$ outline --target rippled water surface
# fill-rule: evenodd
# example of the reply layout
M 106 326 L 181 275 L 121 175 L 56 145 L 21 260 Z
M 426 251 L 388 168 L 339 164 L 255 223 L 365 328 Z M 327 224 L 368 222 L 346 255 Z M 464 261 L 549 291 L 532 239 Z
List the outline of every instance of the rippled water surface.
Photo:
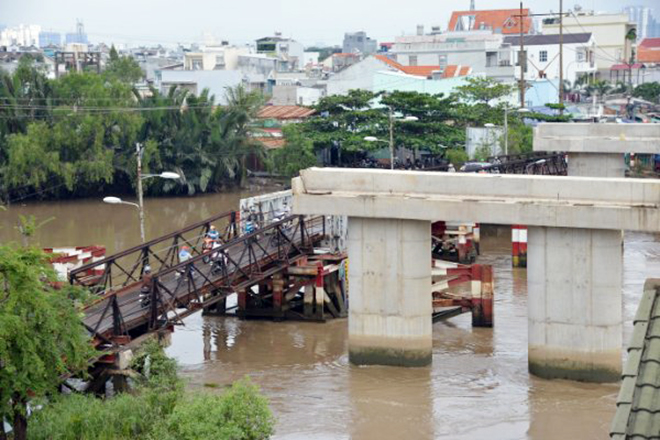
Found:
M 495 267 L 495 329 L 472 329 L 469 315 L 464 315 L 433 325 L 433 364 L 430 368 L 358 367 L 349 365 L 347 355 L 347 320 L 338 320 L 323 324 L 294 322 L 240 321 L 232 317 L 203 317 L 198 313 L 187 319 L 185 327 L 177 327 L 168 351 L 177 358 L 191 389 L 211 392 L 249 374 L 269 398 L 277 419 L 276 439 L 485 439 L 606 439 L 619 386 L 539 380 L 527 373 L 526 270 L 511 269 L 509 228 L 492 228 L 483 238 L 481 262 Z M 42 218 L 55 216 L 56 220 L 47 224 L 36 238 L 43 247 L 94 243 L 105 244 L 110 252 L 136 244 L 138 240 L 137 215 L 130 207 L 111 206 L 90 200 L 64 203 L 45 203 L 14 207 L 1 214 L 0 240 L 17 239 L 13 227 L 18 213 L 33 213 Z M 624 342 L 630 340 L 632 321 L 646 277 L 660 277 L 660 244 L 656 236 L 627 232 L 624 253 Z M 190 198 L 147 200 L 148 235 L 153 237 L 222 211 L 235 208 L 241 193 Z

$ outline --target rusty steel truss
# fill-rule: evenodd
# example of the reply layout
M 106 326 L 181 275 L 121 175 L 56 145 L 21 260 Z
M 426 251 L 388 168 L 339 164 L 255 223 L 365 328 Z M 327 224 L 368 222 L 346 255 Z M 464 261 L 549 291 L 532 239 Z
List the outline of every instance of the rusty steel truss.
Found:
M 89 288 L 95 293 L 99 294 L 121 288 L 140 281 L 148 267 L 153 274 L 175 266 L 179 263 L 178 256 L 180 247 L 188 245 L 193 255 L 201 256 L 203 239 L 214 224 L 220 234 L 220 242 L 224 244 L 238 237 L 237 215 L 236 211 L 229 211 L 212 217 L 166 235 L 107 257 L 101 260 L 83 266 L 70 272 L 69 279 L 71 284 L 81 285 Z
M 481 172 L 505 174 L 522 174 L 545 175 L 566 175 L 567 169 L 566 155 L 562 153 L 533 152 L 531 153 L 489 157 L 488 161 L 491 165 L 486 165 L 481 168 L 473 171 L 477 172 Z
M 109 282 L 110 277 L 105 275 L 101 298 L 85 309 L 85 326 L 93 336 L 98 347 L 112 348 L 147 333 L 182 322 L 183 318 L 199 310 L 213 305 L 235 292 L 243 291 L 265 279 L 285 270 L 297 261 L 314 253 L 314 248 L 325 237 L 325 219 L 321 217 L 305 218 L 301 216 L 291 216 L 249 234 L 234 238 L 221 246 L 205 253 L 199 253 L 187 261 L 178 263 L 173 260 L 163 259 L 157 270 L 137 280 L 130 274 L 137 271 L 141 261 L 140 256 L 130 270 L 124 271 L 126 278 L 121 284 Z M 147 254 L 144 249 L 154 246 L 152 242 L 131 249 L 129 253 L 141 256 Z M 225 217 L 219 216 L 185 229 L 191 231 Z M 182 239 L 182 230 L 159 239 L 163 241 Z M 71 282 L 76 284 L 79 279 L 72 275 Z M 116 260 L 111 257 L 113 267 L 117 266 Z M 79 269 L 78 273 L 84 272 L 84 267 Z M 236 220 L 232 214 L 229 219 Z

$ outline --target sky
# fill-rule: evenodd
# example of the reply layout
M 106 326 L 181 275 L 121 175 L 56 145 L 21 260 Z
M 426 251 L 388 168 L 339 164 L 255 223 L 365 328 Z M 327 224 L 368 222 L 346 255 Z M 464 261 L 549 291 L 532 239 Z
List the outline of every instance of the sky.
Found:
M 204 32 L 239 45 L 280 31 L 284 36 L 294 38 L 307 46 L 323 43 L 331 45 L 341 44 L 344 33 L 362 30 L 380 42 L 393 40 L 395 36 L 415 33 L 416 25 L 423 24 L 427 29 L 438 24 L 445 31 L 452 10 L 469 10 L 470 0 L 333 0 L 329 1 L 309 0 L 54 0 L 0 0 L 0 23 L 9 26 L 21 24 L 39 24 L 44 29 L 63 33 L 75 31 L 76 18 L 82 20 L 92 43 L 100 42 L 136 45 L 167 44 L 201 42 Z M 566 0 L 564 8 L 569 9 L 579 3 L 584 9 L 617 12 L 628 2 L 618 0 Z M 559 10 L 559 0 L 526 0 L 524 7 L 530 7 L 535 14 Z M 476 0 L 476 9 L 492 9 L 519 8 L 518 0 Z M 660 7 L 657 0 L 630 0 L 634 3 L 656 8 L 656 15 L 660 20 Z

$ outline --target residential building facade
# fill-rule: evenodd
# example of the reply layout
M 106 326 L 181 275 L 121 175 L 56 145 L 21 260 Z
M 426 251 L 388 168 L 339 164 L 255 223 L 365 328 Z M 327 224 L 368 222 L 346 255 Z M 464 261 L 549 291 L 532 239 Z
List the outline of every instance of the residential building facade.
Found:
M 623 13 L 613 14 L 595 14 L 591 12 L 577 12 L 563 17 L 563 29 L 564 35 L 587 33 L 591 33 L 596 42 L 595 61 L 598 71 L 607 71 L 608 75 L 610 67 L 617 64 L 629 62 L 636 42 L 627 37 L 636 29 L 636 24 L 629 19 L 628 14 Z M 559 20 L 555 18 L 543 20 L 543 33 L 547 35 L 559 34 Z
M 486 75 L 501 81 L 512 81 L 514 73 L 510 49 L 503 46 L 504 36 L 500 34 L 496 34 L 489 30 L 480 31 L 450 32 L 442 34 L 418 35 L 397 37 L 388 55 L 393 59 L 404 66 L 426 65 L 439 65 L 442 70 L 449 65 L 455 65 L 470 66 L 473 73 Z
M 540 79 L 560 79 L 560 64 L 559 60 L 560 48 L 560 35 L 528 35 L 523 37 L 523 43 L 526 55 L 526 63 L 523 67 L 525 79 L 529 81 Z M 582 33 L 578 34 L 567 34 L 563 36 L 563 62 L 564 80 L 574 83 L 577 78 L 584 75 L 593 75 L 596 71 L 595 55 L 596 51 L 596 42 L 591 33 Z M 516 78 L 520 78 L 520 37 L 514 36 L 509 36 L 504 39 L 504 45 L 511 47 L 512 57 L 515 61 L 516 67 Z
M 639 43 L 638 49 L 638 53 L 637 58 L 640 63 L 649 64 L 656 64 L 660 65 L 660 38 L 646 38 Z

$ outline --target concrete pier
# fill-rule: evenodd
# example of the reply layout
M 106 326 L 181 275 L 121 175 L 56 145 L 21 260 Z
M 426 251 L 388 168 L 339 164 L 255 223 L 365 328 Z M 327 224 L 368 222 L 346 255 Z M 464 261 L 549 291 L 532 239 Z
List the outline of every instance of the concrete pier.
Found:
M 344 215 L 349 217 L 350 350 L 352 361 L 412 365 L 409 359 L 430 359 L 431 326 L 419 317 L 426 304 L 416 303 L 417 295 L 408 295 L 415 278 L 424 279 L 430 264 L 430 238 L 418 241 L 411 238 L 430 235 L 429 222 L 439 220 L 529 225 L 530 331 L 530 371 L 543 377 L 561 377 L 592 381 L 608 381 L 620 371 L 621 327 L 621 230 L 660 232 L 660 182 L 652 179 L 638 179 L 555 176 L 496 175 L 312 168 L 301 172 L 301 177 L 293 179 L 294 213 Z M 404 346 L 406 337 L 417 343 Z
M 621 290 L 622 268 L 621 231 L 568 228 L 529 227 L 528 298 L 528 359 L 530 372 L 542 378 L 560 378 L 594 382 L 611 382 L 619 380 L 621 368 L 622 324 L 622 303 Z
M 432 345 L 431 251 L 431 225 L 429 221 L 404 220 L 350 217 L 348 225 L 348 236 L 350 301 L 349 328 L 349 360 L 355 364 L 371 364 L 409 366 L 423 366 L 431 363 Z
M 529 240 L 530 256 L 528 271 L 529 370 L 535 375 L 546 378 L 559 378 L 598 382 L 614 382 L 619 380 L 621 372 L 623 235 L 622 231 L 569 228 L 537 228 L 530 228 Z M 644 150 L 648 148 L 648 137 L 657 132 L 642 132 L 615 125 L 594 126 L 590 124 L 575 124 L 567 129 L 565 124 L 544 124 L 537 129 L 535 136 L 535 149 L 567 152 L 568 176 L 622 178 L 625 173 L 624 153 L 632 148 Z

